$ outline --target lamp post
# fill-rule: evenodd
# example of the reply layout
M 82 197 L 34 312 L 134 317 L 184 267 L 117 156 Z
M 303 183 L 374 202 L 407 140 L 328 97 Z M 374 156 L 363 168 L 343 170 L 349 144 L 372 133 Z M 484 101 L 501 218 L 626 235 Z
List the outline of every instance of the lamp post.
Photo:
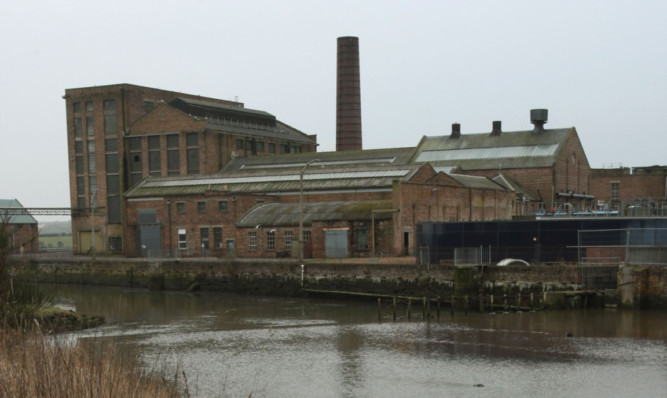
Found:
M 299 259 L 303 261 L 304 255 L 304 250 L 303 229 L 303 179 L 304 173 L 306 169 L 311 163 L 316 162 L 321 160 L 317 159 L 311 159 L 305 164 L 300 172 L 300 195 L 299 218 L 299 240 L 300 244 L 299 255 Z

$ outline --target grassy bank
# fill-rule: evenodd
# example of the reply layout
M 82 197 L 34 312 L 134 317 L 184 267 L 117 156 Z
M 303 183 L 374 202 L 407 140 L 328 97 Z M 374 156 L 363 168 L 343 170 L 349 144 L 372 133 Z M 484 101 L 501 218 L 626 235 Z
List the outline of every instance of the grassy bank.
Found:
M 186 385 L 178 373 L 168 380 L 156 372 L 148 372 L 141 369 L 137 358 L 129 358 L 122 356 L 111 342 L 104 342 L 100 339 L 82 340 L 43 334 L 39 332 L 26 334 L 14 329 L 0 329 L 0 396 L 7 397 L 101 397 L 120 397 L 155 398 L 189 396 Z M 184 390 L 179 392 L 178 385 Z

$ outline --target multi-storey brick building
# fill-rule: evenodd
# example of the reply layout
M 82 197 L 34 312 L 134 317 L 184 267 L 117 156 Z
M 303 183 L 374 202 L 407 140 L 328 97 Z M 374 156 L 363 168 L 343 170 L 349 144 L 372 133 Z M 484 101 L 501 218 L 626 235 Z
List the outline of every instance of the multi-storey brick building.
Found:
M 235 156 L 260 155 L 270 151 L 272 145 L 276 146 L 276 151 L 316 151 L 316 136 L 309 136 L 281 123 L 268 113 L 247 109 L 241 103 L 127 84 L 112 85 L 69 89 L 65 91 L 70 179 L 70 197 L 72 210 L 73 247 L 74 253 L 85 253 L 93 250 L 105 253 L 122 253 L 124 244 L 125 202 L 122 193 L 146 176 L 213 173 Z M 257 142 L 266 142 L 267 151 L 257 151 Z M 240 141 L 244 149 L 238 149 Z

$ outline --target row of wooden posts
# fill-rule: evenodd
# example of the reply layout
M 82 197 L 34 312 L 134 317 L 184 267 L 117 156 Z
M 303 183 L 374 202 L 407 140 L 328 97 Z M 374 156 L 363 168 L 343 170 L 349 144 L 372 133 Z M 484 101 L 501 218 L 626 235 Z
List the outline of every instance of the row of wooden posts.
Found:
M 419 298 L 415 297 L 390 297 L 390 302 L 393 320 L 397 320 L 397 309 L 399 301 L 406 302 L 407 306 L 406 311 L 406 318 L 411 320 L 412 314 L 412 306 L 413 302 L 422 303 L 422 319 L 428 319 L 432 318 L 432 304 L 434 301 L 436 308 L 436 318 L 439 319 L 441 312 L 441 304 L 449 303 L 449 309 L 452 317 L 456 310 L 463 310 L 466 316 L 469 312 L 471 299 L 469 295 L 464 296 L 451 296 L 448 300 L 444 300 L 440 297 L 432 298 L 423 297 Z M 527 295 L 516 294 L 514 305 L 509 304 L 513 296 L 504 295 L 500 298 L 500 302 L 496 302 L 496 297 L 493 295 L 478 295 L 479 312 L 483 312 L 489 310 L 501 309 L 505 311 L 513 310 L 522 311 L 534 310 L 536 302 L 534 292 Z M 377 299 L 378 305 L 378 320 L 382 320 L 382 308 L 383 296 Z M 527 299 L 529 301 L 528 306 L 522 306 Z M 388 299 L 385 295 L 384 300 Z M 459 301 L 459 306 L 456 305 Z

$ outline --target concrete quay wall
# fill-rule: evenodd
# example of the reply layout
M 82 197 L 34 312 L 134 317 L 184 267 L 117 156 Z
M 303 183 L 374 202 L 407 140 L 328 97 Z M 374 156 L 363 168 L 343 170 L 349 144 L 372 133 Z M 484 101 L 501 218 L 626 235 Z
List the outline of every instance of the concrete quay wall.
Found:
M 96 285 L 174 290 L 203 290 L 265 295 L 299 296 L 327 294 L 344 296 L 352 294 L 381 297 L 405 297 L 449 300 L 469 296 L 472 309 L 495 302 L 511 307 L 558 308 L 571 308 L 609 304 L 610 298 L 593 293 L 582 281 L 581 267 L 575 264 L 541 266 L 479 267 L 428 266 L 411 263 L 385 263 L 305 262 L 304 266 L 292 259 L 178 259 L 72 258 L 65 259 L 30 259 L 17 262 L 12 272 L 16 279 L 39 282 Z M 631 308 L 667 308 L 667 267 L 622 267 L 614 267 L 608 271 L 618 275 L 618 291 L 611 295 L 614 303 Z

